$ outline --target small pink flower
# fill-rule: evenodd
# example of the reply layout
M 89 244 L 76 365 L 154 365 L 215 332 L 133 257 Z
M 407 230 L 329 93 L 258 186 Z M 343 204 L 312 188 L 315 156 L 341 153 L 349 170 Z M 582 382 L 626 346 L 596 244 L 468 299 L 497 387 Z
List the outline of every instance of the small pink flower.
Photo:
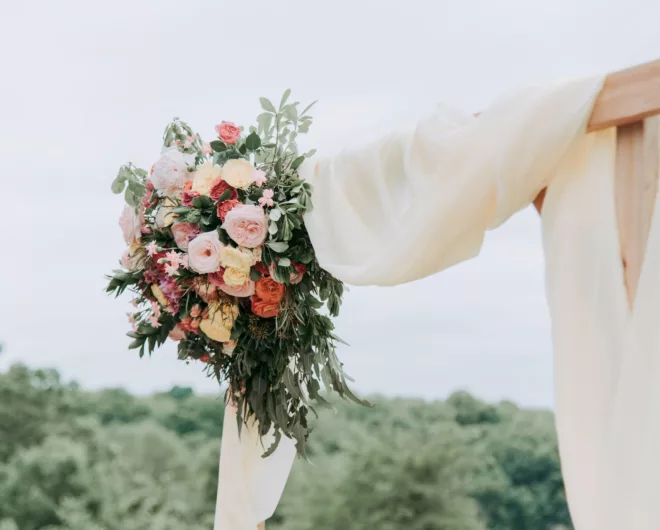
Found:
M 175 266 L 170 264 L 166 264 L 168 265 L 165 265 L 165 269 L 166 273 L 170 276 L 174 276 L 178 270 L 178 264 Z
M 187 137 L 184 143 L 184 147 L 187 148 L 191 145 L 193 141 L 192 139 L 193 138 Z
M 160 305 L 156 302 L 151 302 L 151 306 L 153 311 L 156 318 L 158 318 L 161 316 L 161 312 Z
M 220 139 L 227 144 L 234 144 L 240 139 L 241 129 L 232 122 L 223 122 L 219 125 L 216 125 L 215 129 Z
M 263 184 L 266 183 L 267 179 L 266 174 L 263 170 L 255 170 L 253 173 L 252 177 L 254 182 L 257 187 L 262 187 Z
M 211 155 L 213 152 L 213 150 L 210 144 L 211 143 L 205 142 L 202 146 L 202 154 L 206 156 L 207 155 Z
M 147 246 L 146 248 L 149 256 L 152 257 L 158 252 L 158 248 L 155 241 L 151 241 Z
M 149 320 L 151 324 L 154 328 L 158 328 L 161 327 L 161 323 L 158 320 L 154 315 L 150 315 L 149 318 Z
M 275 205 L 273 199 L 274 193 L 272 189 L 266 189 L 265 191 L 264 189 L 262 196 L 258 201 L 260 206 L 264 207 L 267 206 L 271 207 Z
M 193 141 L 198 139 L 198 135 L 195 133 L 190 136 L 191 140 L 193 140 Z
M 171 265 L 175 267 L 175 271 L 179 266 L 181 262 L 181 255 L 175 251 L 171 251 L 166 254 L 165 260 L 166 259 L 169 261 Z

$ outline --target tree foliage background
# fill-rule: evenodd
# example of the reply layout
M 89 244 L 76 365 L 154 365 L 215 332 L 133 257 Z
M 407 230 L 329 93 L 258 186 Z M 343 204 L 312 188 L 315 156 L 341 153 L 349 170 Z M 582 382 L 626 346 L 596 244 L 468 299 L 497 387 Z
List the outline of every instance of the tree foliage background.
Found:
M 372 409 L 336 402 L 336 410 L 323 411 L 310 440 L 310 462 L 297 461 L 279 509 L 268 525 L 269 530 L 554 530 L 571 529 L 557 452 L 552 413 L 546 411 L 524 410 L 511 403 L 487 404 L 461 391 L 440 402 L 374 396 Z M 223 410 L 221 398 L 196 395 L 188 388 L 176 387 L 165 393 L 139 398 L 117 388 L 88 393 L 75 384 L 63 382 L 57 372 L 16 365 L 0 375 L 0 530 L 212 530 Z

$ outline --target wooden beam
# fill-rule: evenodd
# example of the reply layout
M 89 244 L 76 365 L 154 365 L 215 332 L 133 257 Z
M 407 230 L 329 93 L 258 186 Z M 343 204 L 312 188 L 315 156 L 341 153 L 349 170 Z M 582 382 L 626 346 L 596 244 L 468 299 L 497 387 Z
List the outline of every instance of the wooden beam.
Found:
M 614 126 L 628 125 L 654 115 L 660 114 L 660 59 L 609 74 L 597 99 L 587 128 L 588 132 L 600 130 Z
M 654 117 L 645 120 L 618 127 L 617 132 L 616 166 L 615 175 L 615 199 L 625 286 L 628 295 L 629 307 L 633 307 L 646 250 L 647 244 L 658 186 L 658 167 L 660 160 L 660 118 Z
M 660 59 L 608 74 L 594 106 L 587 128 L 587 132 L 592 132 L 615 126 L 623 127 L 656 115 L 660 115 Z M 540 214 L 545 196 L 545 189 L 534 199 L 534 205 Z M 628 156 L 624 147 L 624 157 Z M 645 140 L 645 144 L 649 144 L 649 140 Z M 634 282 L 633 290 L 637 288 Z M 627 133 L 623 131 L 624 138 Z M 633 294 L 631 300 L 635 300 Z

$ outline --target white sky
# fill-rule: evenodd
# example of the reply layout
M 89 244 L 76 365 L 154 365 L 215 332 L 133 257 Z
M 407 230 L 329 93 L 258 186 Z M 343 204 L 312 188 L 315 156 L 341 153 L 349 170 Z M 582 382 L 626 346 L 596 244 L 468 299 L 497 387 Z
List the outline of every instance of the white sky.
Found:
M 20 360 L 37 367 L 51 366 L 88 387 L 123 386 L 140 393 L 184 383 L 208 392 L 216 389 L 196 365 L 188 367 L 175 359 L 174 348 L 166 347 L 146 361 L 127 351 L 126 298 L 115 302 L 105 296 L 103 275 L 114 266 L 124 246 L 117 222 L 123 199 L 110 193 L 109 187 L 118 167 L 128 159 L 147 168 L 159 154 L 161 130 L 176 115 L 208 137 L 221 119 L 250 124 L 258 112 L 258 96 L 277 98 L 289 86 L 300 101 L 320 100 L 308 145 L 327 151 L 364 141 L 423 114 L 441 100 L 475 112 L 510 88 L 608 71 L 660 57 L 660 3 L 655 0 L 437 0 L 227 1 L 115 0 L 108 2 L 73 0 L 23 2 L 0 0 L 0 171 L 2 204 L 0 278 L 0 340 L 6 344 L 0 367 Z M 528 405 L 552 404 L 552 364 L 538 219 L 529 209 L 489 236 L 481 257 L 430 279 L 393 289 L 351 289 L 337 330 L 353 347 L 340 352 L 360 391 L 442 398 L 453 389 L 466 388 L 488 399 L 509 398 Z

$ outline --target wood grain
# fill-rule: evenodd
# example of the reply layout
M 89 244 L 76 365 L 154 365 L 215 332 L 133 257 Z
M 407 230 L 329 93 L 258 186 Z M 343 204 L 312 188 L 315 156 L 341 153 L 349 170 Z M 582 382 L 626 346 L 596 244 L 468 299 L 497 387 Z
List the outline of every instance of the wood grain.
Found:
M 630 124 L 660 113 L 660 59 L 612 73 L 608 75 L 597 99 L 588 124 L 588 133 L 614 126 L 620 126 Z
M 621 254 L 624 272 L 624 279 L 630 307 L 633 307 L 645 255 L 658 186 L 658 167 L 660 156 L 659 122 L 657 117 L 617 127 L 616 171 L 615 176 L 615 197 Z

